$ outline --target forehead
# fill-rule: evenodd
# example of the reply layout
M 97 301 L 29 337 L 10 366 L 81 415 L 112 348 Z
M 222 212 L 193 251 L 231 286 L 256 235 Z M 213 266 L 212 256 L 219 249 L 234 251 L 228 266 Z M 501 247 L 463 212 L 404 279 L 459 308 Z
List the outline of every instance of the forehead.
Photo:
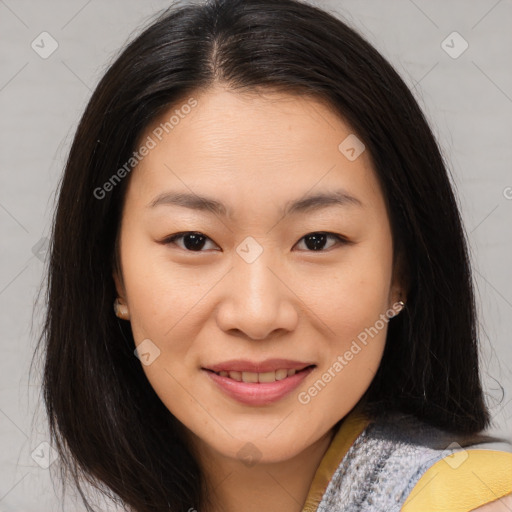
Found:
M 382 198 L 368 152 L 364 151 L 354 160 L 349 159 L 343 151 L 346 140 L 352 141 L 355 136 L 352 129 L 325 103 L 315 98 L 268 91 L 241 93 L 221 88 L 217 88 L 183 98 L 155 120 L 145 131 L 140 139 L 139 146 L 151 139 L 154 146 L 133 171 L 131 189 L 136 191 L 139 198 L 149 201 L 162 192 L 174 191 L 221 196 L 241 203 L 262 201 L 267 205 L 276 204 L 307 193 L 342 188 L 350 194 L 374 203 Z

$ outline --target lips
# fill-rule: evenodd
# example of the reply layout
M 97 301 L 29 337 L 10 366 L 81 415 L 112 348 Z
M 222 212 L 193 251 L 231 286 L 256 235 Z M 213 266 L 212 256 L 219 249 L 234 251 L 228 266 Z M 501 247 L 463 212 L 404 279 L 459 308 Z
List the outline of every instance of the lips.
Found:
M 212 365 L 208 368 L 202 368 L 202 370 L 214 385 L 224 393 L 242 404 L 253 406 L 266 406 L 278 401 L 288 395 L 301 384 L 316 367 L 316 365 L 296 361 L 272 360 L 261 363 L 255 363 L 244 361 L 233 361 Z M 266 371 L 244 371 L 259 368 L 267 370 L 273 367 L 277 369 Z M 295 368 L 287 368 L 287 366 L 295 366 Z M 238 368 L 241 370 L 234 370 L 230 368 Z
M 314 368 L 314 364 L 286 359 L 271 359 L 261 362 L 256 362 L 240 360 L 234 360 L 221 363 L 215 364 L 203 369 L 222 377 L 228 378 L 234 381 L 254 384 L 258 383 L 267 384 L 283 380 L 296 374 Z

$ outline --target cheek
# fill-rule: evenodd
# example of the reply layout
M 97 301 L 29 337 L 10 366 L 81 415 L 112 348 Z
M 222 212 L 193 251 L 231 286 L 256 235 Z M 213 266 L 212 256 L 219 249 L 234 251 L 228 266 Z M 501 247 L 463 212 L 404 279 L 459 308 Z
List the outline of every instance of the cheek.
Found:
M 391 281 L 391 264 L 392 254 L 388 239 L 375 237 L 375 244 L 369 244 L 357 251 L 353 251 L 351 257 L 346 261 L 346 265 L 340 266 L 335 276 L 321 296 L 318 289 L 317 303 L 323 300 L 323 306 L 318 305 L 325 323 L 331 328 L 332 339 L 324 365 L 337 375 L 335 387 L 339 386 L 355 390 L 366 389 L 378 368 L 384 349 L 389 319 L 385 314 L 390 305 L 388 301 Z M 341 363 L 332 368 L 336 361 Z
M 203 287 L 199 282 L 190 275 L 190 271 L 182 269 L 165 258 L 165 248 L 154 247 L 154 242 L 134 237 L 123 246 L 123 266 L 125 283 L 130 312 L 130 321 L 134 337 L 137 342 L 147 338 L 154 340 L 160 344 L 163 339 L 173 337 L 174 332 L 186 323 L 187 315 L 200 298 Z M 180 346 L 175 346 L 176 350 L 180 350 Z
M 340 271 L 340 278 L 330 284 L 322 312 L 322 318 L 329 329 L 329 342 L 325 344 L 317 379 L 299 395 L 299 403 L 307 405 L 310 418 L 323 418 L 327 422 L 344 415 L 361 397 L 369 387 L 380 365 L 385 345 L 389 318 L 385 316 L 389 286 L 389 275 L 384 266 L 370 267 L 363 257 L 355 265 L 345 271 Z
M 189 360 L 193 361 L 192 353 L 193 341 L 197 337 L 200 323 L 190 321 L 202 309 L 200 300 L 204 293 L 204 286 L 188 271 L 178 267 L 162 257 L 163 252 L 152 247 L 148 243 L 134 238 L 124 246 L 123 263 L 126 290 L 130 311 L 130 322 L 135 344 L 144 348 L 140 354 L 150 353 L 148 362 L 141 356 L 142 368 L 151 386 L 169 410 L 178 416 L 180 420 L 186 420 L 197 407 L 192 395 L 183 391 L 188 378 Z
M 350 258 L 334 272 L 334 276 L 328 280 L 324 280 L 324 286 L 315 288 L 312 299 L 324 316 L 328 325 L 332 325 L 335 332 L 356 335 L 357 331 L 374 324 L 380 314 L 385 312 L 388 308 L 388 302 L 391 280 L 391 258 L 385 251 L 379 252 L 371 250 L 354 251 Z

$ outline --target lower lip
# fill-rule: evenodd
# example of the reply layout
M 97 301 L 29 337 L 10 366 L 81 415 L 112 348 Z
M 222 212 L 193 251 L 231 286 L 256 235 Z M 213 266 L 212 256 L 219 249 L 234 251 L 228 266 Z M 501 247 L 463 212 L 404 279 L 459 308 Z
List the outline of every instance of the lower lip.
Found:
M 308 376 L 315 367 L 311 366 L 293 375 L 281 380 L 270 383 L 250 383 L 240 382 L 230 378 L 221 376 L 211 371 L 204 370 L 217 386 L 229 396 L 242 403 L 249 405 L 266 405 L 275 402 L 284 397 L 299 386 L 304 379 Z

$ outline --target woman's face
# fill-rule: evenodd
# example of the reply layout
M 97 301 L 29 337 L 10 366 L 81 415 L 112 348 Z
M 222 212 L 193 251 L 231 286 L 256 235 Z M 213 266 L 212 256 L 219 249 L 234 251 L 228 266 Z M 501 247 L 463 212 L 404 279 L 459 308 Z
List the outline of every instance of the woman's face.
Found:
M 256 456 L 263 462 L 275 462 L 291 458 L 324 436 L 359 400 L 372 381 L 381 360 L 392 306 L 401 298 L 392 270 L 392 239 L 385 202 L 367 153 L 344 122 L 327 106 L 311 99 L 268 92 L 263 95 L 237 93 L 218 88 L 183 100 L 150 126 L 140 141 L 148 148 L 129 178 L 120 233 L 121 281 L 115 273 L 117 291 L 128 308 L 131 326 L 145 374 L 160 399 L 204 447 L 228 457 Z

